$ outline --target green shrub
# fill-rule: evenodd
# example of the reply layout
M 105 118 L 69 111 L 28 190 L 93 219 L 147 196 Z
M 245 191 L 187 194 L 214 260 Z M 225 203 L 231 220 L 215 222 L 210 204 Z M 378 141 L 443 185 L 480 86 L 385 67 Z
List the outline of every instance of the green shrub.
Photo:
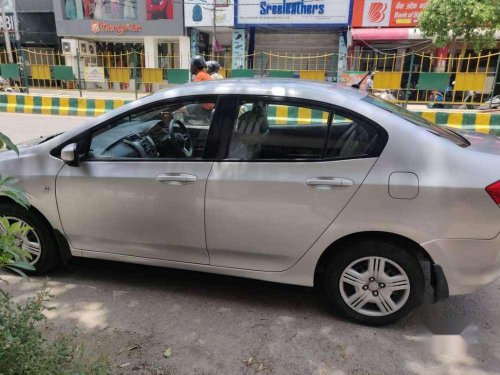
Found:
M 102 375 L 111 373 L 109 364 L 103 359 L 91 361 L 86 358 L 82 350 L 79 350 L 74 341 L 74 337 L 67 335 L 62 335 L 51 341 L 46 339 L 40 327 L 41 323 L 45 320 L 44 311 L 47 310 L 46 303 L 52 298 L 45 288 L 33 298 L 28 299 L 25 303 L 16 303 L 8 296 L 0 294 L 0 375 L 72 375 L 81 374 Z

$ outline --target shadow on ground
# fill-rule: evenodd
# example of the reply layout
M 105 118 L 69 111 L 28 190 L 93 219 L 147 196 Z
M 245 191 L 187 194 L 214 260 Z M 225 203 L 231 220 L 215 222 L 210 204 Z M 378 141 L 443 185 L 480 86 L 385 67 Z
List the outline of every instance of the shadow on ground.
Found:
M 474 295 L 457 297 L 414 314 L 396 325 L 380 328 L 366 327 L 350 323 L 331 313 L 325 304 L 322 291 L 312 289 L 202 273 L 86 259 L 74 259 L 69 266 L 50 275 L 50 288 L 56 297 L 53 304 L 56 309 L 48 313 L 51 329 L 55 332 L 68 331 L 77 325 L 83 343 L 95 353 L 105 353 L 115 365 L 116 372 L 127 374 L 392 374 L 451 374 L 495 374 L 500 366 L 500 303 L 498 297 L 499 283 L 493 284 Z M 447 335 L 426 339 L 419 334 L 422 318 L 429 315 L 437 321 L 466 320 L 478 329 L 478 343 L 468 343 L 458 336 Z M 13 276 L 7 276 L 10 283 L 8 291 L 18 299 L 30 296 L 40 288 L 44 278 L 33 278 L 29 283 Z M 169 346 L 173 355 L 166 359 L 162 353 Z

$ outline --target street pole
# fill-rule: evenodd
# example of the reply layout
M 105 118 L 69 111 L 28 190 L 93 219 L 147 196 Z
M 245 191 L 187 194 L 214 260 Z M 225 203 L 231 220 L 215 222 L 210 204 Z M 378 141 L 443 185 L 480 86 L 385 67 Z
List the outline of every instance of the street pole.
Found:
M 18 60 L 18 65 L 21 57 L 22 69 L 22 76 L 25 93 L 29 93 L 28 81 L 27 76 L 26 64 L 24 52 L 21 45 L 21 40 L 19 28 L 19 23 L 16 6 L 16 1 L 13 1 L 13 11 L 14 27 L 15 33 L 16 47 L 18 54 L 17 56 Z M 21 86 L 21 81 L 20 84 Z
M 406 88 L 405 101 L 404 108 L 407 108 L 409 97 L 409 91 L 411 87 L 411 83 L 412 75 L 413 71 L 414 61 L 415 54 L 412 52 L 411 56 L 409 73 Z
M 489 105 L 489 109 L 491 109 L 494 95 L 495 95 L 496 90 L 496 86 L 500 84 L 498 81 L 497 83 L 499 73 L 500 63 L 500 55 L 498 55 L 497 58 L 497 62 L 495 74 L 492 87 L 492 91 L 490 96 Z
M 81 98 L 82 96 L 82 84 L 81 79 L 80 60 L 80 53 L 79 48 L 76 49 L 77 57 L 77 68 L 78 84 L 79 94 Z
M 214 36 L 213 36 L 212 55 L 212 60 L 215 60 L 215 55 L 216 37 L 216 0 L 213 0 L 213 30 Z
M 7 18 L 5 14 L 4 5 L 4 0 L 0 0 L 0 8 L 2 20 L 3 27 L 3 31 L 6 48 L 8 56 L 9 63 L 14 63 L 11 46 L 9 32 L 7 26 Z

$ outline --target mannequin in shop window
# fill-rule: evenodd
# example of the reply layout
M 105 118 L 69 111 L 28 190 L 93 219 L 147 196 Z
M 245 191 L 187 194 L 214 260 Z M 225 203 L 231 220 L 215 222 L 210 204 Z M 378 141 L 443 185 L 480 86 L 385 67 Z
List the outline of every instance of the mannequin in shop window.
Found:
M 66 0 L 65 3 L 65 13 L 66 19 L 71 20 L 73 20 L 77 19 L 77 13 L 75 0 Z
M 94 19 L 102 19 L 103 17 L 103 0 L 94 0 Z
M 147 19 L 150 20 L 169 19 L 169 20 L 174 18 L 173 9 L 173 0 L 146 0 L 146 5 Z
M 124 0 L 123 4 L 124 10 L 124 18 L 127 19 L 136 19 L 136 8 L 137 4 L 135 0 Z
M 114 19 L 122 19 L 122 4 L 120 4 L 120 1 L 122 0 L 110 0 L 111 14 L 111 18 Z
M 89 19 L 93 17 L 94 9 L 94 0 L 82 0 L 83 9 L 84 17 L 85 19 Z

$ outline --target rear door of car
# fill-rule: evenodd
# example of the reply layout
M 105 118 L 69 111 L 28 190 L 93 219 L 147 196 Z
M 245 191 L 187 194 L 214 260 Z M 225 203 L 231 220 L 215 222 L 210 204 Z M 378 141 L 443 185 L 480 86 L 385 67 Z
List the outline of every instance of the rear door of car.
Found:
M 266 271 L 280 271 L 290 268 L 313 244 L 333 221 L 350 200 L 374 164 L 384 145 L 387 138 L 386 132 L 367 119 L 325 104 L 280 97 L 225 97 L 226 107 L 235 109 L 233 113 L 228 113 L 222 130 L 220 148 L 207 182 L 205 206 L 207 249 L 211 265 Z

